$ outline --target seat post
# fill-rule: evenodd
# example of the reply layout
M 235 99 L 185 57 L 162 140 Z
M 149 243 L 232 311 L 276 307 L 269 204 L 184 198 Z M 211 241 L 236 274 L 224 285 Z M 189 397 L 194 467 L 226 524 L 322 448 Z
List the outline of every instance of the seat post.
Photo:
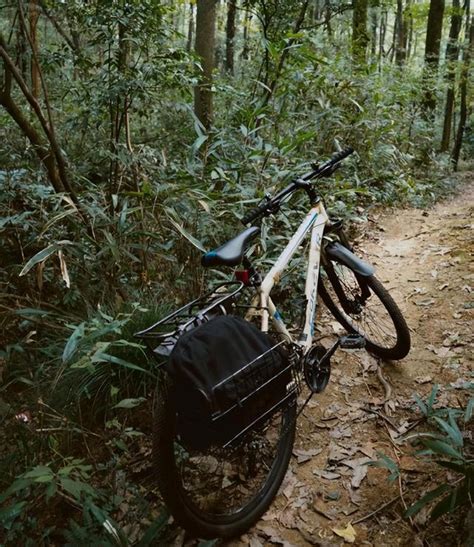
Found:
M 244 256 L 243 261 L 242 263 L 245 269 L 248 270 L 249 274 L 250 285 L 257 287 L 259 287 L 260 286 L 262 282 L 262 278 L 259 272 L 251 263 L 247 256 Z

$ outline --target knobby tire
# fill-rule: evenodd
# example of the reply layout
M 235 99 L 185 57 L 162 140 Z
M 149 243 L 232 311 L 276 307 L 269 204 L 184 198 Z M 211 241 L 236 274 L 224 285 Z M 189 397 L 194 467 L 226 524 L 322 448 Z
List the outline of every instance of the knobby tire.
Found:
M 363 283 L 366 283 L 371 293 L 371 298 L 377 298 L 383 306 L 391 320 L 393 328 L 393 343 L 389 343 L 383 344 L 371 338 L 370 334 L 364 331 L 356 325 L 357 317 L 356 313 L 352 316 L 345 312 L 334 290 L 331 295 L 327 289 L 333 285 L 329 278 L 319 280 L 319 293 L 324 303 L 337 321 L 350 333 L 362 334 L 366 339 L 366 349 L 377 356 L 384 359 L 391 360 L 396 360 L 403 359 L 409 352 L 411 343 L 409 329 L 401 311 L 391 296 L 381 283 L 374 275 L 363 277 Z M 356 274 L 349 267 L 341 266 L 351 272 L 356 280 Z M 345 291 L 347 297 L 347 291 Z
M 295 436 L 296 422 L 296 402 L 280 412 L 283 420 L 278 433 L 278 440 L 272 464 L 259 489 L 252 498 L 229 514 L 216 514 L 198 507 L 192 499 L 193 493 L 184 487 L 185 474 L 183 461 L 187 456 L 189 462 L 193 458 L 183 453 L 175 433 L 176 415 L 171 381 L 164 372 L 156 392 L 154 403 L 153 438 L 153 456 L 160 491 L 168 508 L 178 524 L 196 537 L 205 539 L 238 537 L 247 530 L 260 518 L 270 505 L 275 496 L 288 468 Z M 239 488 L 239 484 L 222 486 L 225 498 L 229 498 L 232 493 L 231 489 Z M 258 446 L 255 447 L 255 456 L 259 457 Z M 213 458 L 211 451 L 208 458 Z M 240 475 L 235 481 L 239 481 Z

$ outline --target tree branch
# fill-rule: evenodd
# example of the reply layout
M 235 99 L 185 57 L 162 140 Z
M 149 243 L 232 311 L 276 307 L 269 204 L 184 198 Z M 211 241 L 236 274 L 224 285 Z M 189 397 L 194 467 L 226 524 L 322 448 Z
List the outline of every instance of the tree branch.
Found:
M 263 106 L 267 105 L 274 93 L 285 62 L 289 54 L 291 47 L 295 42 L 296 38 L 292 36 L 288 42 L 281 55 L 275 73 L 274 77 L 270 83 L 264 97 L 263 102 Z M 297 34 L 301 28 L 305 17 L 309 2 L 309 0 L 305 0 L 305 1 L 302 5 L 300 12 L 294 26 L 292 30 L 293 34 Z
M 69 36 L 65 32 L 58 21 L 56 19 L 48 9 L 44 0 L 39 0 L 38 2 L 43 12 L 47 18 L 51 23 L 60 36 L 64 39 L 66 43 L 72 51 L 77 52 L 77 46 Z
M 33 60 L 36 66 L 40 80 L 47 112 L 49 125 L 45 123 L 43 126 L 51 146 L 51 148 L 56 158 L 59 174 L 65 189 L 71 196 L 71 198 L 76 205 L 79 205 L 77 197 L 70 184 L 66 168 L 65 160 L 56 138 L 55 130 L 49 98 L 46 85 L 37 54 L 36 48 L 27 27 L 25 19 L 21 0 L 19 0 L 19 9 L 20 19 L 23 29 L 31 48 Z M 28 90 L 38 108 L 41 113 L 41 109 L 37 100 Z M 25 88 L 27 88 L 25 83 Z

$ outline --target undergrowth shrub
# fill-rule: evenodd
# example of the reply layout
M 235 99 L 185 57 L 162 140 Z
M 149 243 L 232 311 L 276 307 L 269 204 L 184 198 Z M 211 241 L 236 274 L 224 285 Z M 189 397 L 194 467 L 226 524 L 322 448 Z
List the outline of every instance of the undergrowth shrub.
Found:
M 463 506 L 472 506 L 474 497 L 474 453 L 473 449 L 474 423 L 474 383 L 467 381 L 464 387 L 470 395 L 463 408 L 440 408 L 435 406 L 439 386 L 435 385 L 426 401 L 415 395 L 415 401 L 426 421 L 426 431 L 407 435 L 404 440 L 418 447 L 416 454 L 420 468 L 433 464 L 438 469 L 433 473 L 439 485 L 427 492 L 407 509 L 404 516 L 408 519 L 430 505 L 430 519 L 435 520 L 446 514 L 455 513 Z M 379 454 L 379 459 L 371 464 L 390 470 L 389 480 L 395 480 L 402 476 L 402 472 L 396 462 L 385 454 Z M 409 488 L 410 495 L 416 498 Z M 446 469 L 449 473 L 446 477 Z

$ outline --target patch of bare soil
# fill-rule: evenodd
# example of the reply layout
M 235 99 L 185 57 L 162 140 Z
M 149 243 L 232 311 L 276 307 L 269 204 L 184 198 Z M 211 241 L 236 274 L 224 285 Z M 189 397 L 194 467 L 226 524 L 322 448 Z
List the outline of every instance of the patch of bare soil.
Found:
M 457 407 L 465 403 L 466 394 L 460 386 L 472 376 L 472 320 L 474 301 L 472 290 L 474 275 L 472 259 L 474 185 L 471 178 L 457 194 L 429 210 L 405 209 L 371 215 L 357 246 L 358 251 L 376 266 L 378 276 L 403 310 L 412 334 L 412 349 L 408 357 L 398 363 L 381 363 L 364 351 L 350 352 L 339 351 L 334 358 L 331 381 L 324 393 L 313 398 L 298 422 L 298 433 L 291 465 L 277 499 L 260 522 L 240 540 L 227 543 L 233 547 L 248 545 L 255 547 L 272 544 L 289 546 L 354 544 L 380 546 L 411 545 L 459 545 L 462 540 L 460 530 L 461 519 L 450 516 L 429 526 L 427 511 L 423 511 L 411 522 L 401 518 L 405 508 L 447 477 L 434 466 L 418 462 L 413 447 L 400 439 L 408 430 L 419 431 L 425 426 L 413 399 L 414 392 L 426 400 L 434 384 L 441 385 L 437 405 Z M 377 452 L 382 452 L 397 462 L 403 472 L 403 480 L 387 481 L 388 470 L 367 466 L 369 460 L 377 459 Z M 335 321 L 324 313 L 320 323 L 320 334 L 327 346 L 339 331 Z

